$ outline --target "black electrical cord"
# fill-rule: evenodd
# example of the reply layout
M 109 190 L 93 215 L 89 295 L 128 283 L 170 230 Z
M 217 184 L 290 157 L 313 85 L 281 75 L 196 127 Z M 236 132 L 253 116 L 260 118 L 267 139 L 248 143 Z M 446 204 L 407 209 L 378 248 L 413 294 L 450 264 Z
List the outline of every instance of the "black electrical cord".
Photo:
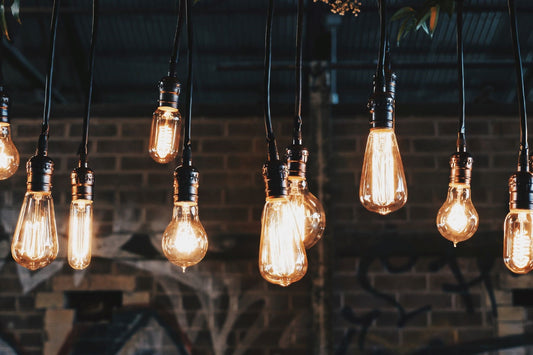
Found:
M 265 48 L 264 71 L 264 118 L 265 122 L 266 138 L 268 146 L 269 154 L 268 156 L 269 160 L 279 160 L 279 156 L 276 144 L 275 136 L 273 131 L 270 105 L 271 65 L 271 51 L 272 29 L 274 6 L 274 0 L 269 0 L 269 4 L 267 14 L 267 19 L 265 33 Z
M 45 89 L 44 109 L 43 114 L 43 120 L 37 148 L 37 155 L 47 156 L 48 146 L 49 123 L 51 107 L 52 89 L 52 83 L 54 68 L 55 49 L 57 28 L 59 11 L 61 0 L 54 0 L 53 5 L 51 24 L 50 41 L 50 46 L 48 62 L 48 70 L 46 78 Z
M 93 0 L 92 27 L 90 48 L 89 57 L 89 61 L 87 91 L 87 99 L 85 105 L 85 115 L 83 121 L 83 128 L 82 141 L 79 148 L 80 164 L 84 164 L 87 163 L 88 146 L 89 131 L 91 107 L 93 88 L 93 77 L 95 58 L 95 51 L 98 28 L 98 20 L 99 0 Z
M 303 39 L 303 28 L 304 6 L 304 0 L 298 0 L 297 11 L 297 19 L 296 42 L 296 53 L 295 66 L 296 70 L 295 107 L 294 119 L 293 142 L 294 145 L 302 145 L 302 116 L 301 118 L 302 110 L 302 78 L 303 56 L 303 47 L 302 43 Z
M 174 42 L 171 56 L 169 64 L 168 76 L 173 77 L 177 77 L 177 65 L 179 57 L 180 36 L 182 28 L 185 9 L 185 4 L 186 0 L 178 0 L 178 19 L 174 38 Z
M 463 29 L 463 0 L 456 0 L 457 30 L 456 36 L 457 52 L 458 81 L 459 97 L 459 120 L 457 146 L 457 152 L 466 152 L 467 149 L 466 144 L 465 109 L 465 92 L 464 69 L 464 60 L 463 39 L 462 35 Z
M 386 13 L 386 9 L 385 0 L 378 0 L 378 4 L 380 20 L 380 40 L 379 55 L 376 73 L 376 84 L 380 83 L 380 88 L 382 92 L 386 92 L 385 64 L 387 41 Z
M 518 171 L 529 171 L 528 154 L 529 156 L 528 137 L 527 118 L 526 103 L 524 89 L 522 62 L 520 50 L 516 12 L 515 0 L 508 0 L 508 6 L 510 19 L 512 40 L 513 40 L 513 48 L 515 60 L 515 65 L 517 80 L 517 93 L 519 108 L 519 112 L 521 121 L 520 126 L 520 147 L 518 167 Z
M 192 4 L 192 0 L 184 0 L 185 4 L 186 19 L 187 25 L 188 56 L 188 74 L 186 86 L 187 92 L 184 139 L 183 160 L 183 165 L 192 166 L 191 130 L 192 106 L 193 84 L 193 30 L 191 10 Z

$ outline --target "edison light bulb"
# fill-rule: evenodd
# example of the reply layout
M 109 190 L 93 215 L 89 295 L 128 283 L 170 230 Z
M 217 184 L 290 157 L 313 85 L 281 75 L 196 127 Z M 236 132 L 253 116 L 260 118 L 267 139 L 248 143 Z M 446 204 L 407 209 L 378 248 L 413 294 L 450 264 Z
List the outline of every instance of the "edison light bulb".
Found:
M 397 210 L 403 206 L 407 200 L 407 189 L 403 166 L 397 142 L 395 133 L 393 128 L 371 128 L 367 142 L 363 165 L 359 191 L 361 203 L 367 210 L 384 215 Z
M 74 269 L 80 270 L 84 269 L 90 264 L 91 258 L 93 227 L 93 201 L 89 200 L 82 199 L 78 200 L 72 200 L 70 208 L 68 244 L 68 264 Z
M 527 273 L 533 269 L 533 256 L 532 249 L 533 245 L 532 241 L 533 231 L 533 210 L 523 209 L 511 209 L 506 218 L 504 224 L 504 264 L 513 272 L 523 274 Z
M 11 138 L 10 124 L 5 122 L 0 122 L 0 180 L 4 180 L 10 177 L 17 171 L 19 164 L 19 154 Z
M 174 264 L 181 267 L 183 271 L 188 267 L 199 263 L 205 256 L 208 246 L 208 240 L 207 235 L 199 219 L 197 202 L 179 201 L 174 203 L 173 214 L 172 220 L 165 230 L 163 235 L 162 244 L 163 251 L 168 260 Z
M 450 183 L 446 200 L 439 210 L 436 221 L 437 227 L 442 236 L 454 243 L 454 247 L 459 242 L 469 239 L 477 230 L 479 223 L 479 218 L 476 210 L 471 200 L 471 190 L 469 184 L 463 183 Z
M 325 229 L 325 218 L 326 218 L 323 206 L 320 202 L 308 189 L 306 179 L 298 176 L 289 176 L 288 180 L 289 182 L 289 199 L 293 206 L 293 212 L 295 216 L 295 219 L 298 224 L 305 248 L 310 248 L 316 244 L 322 237 Z
M 166 106 L 162 106 L 157 108 L 153 115 L 149 146 L 149 152 L 151 157 L 158 163 L 167 163 L 173 160 L 177 155 L 179 150 L 182 122 L 180 112 L 175 108 Z
M 298 224 L 293 205 L 287 197 L 267 197 L 262 216 L 262 225 L 259 258 L 259 267 L 262 277 L 268 281 L 283 286 L 287 286 L 299 280 L 306 274 L 307 268 L 307 259 L 302 235 L 301 234 L 302 223 Z
M 51 192 L 41 192 L 28 191 L 25 195 L 22 207 L 13 238 L 11 248 L 12 256 L 17 263 L 31 270 L 35 270 L 43 267 L 49 264 L 56 258 L 58 251 L 58 240 L 53 202 Z

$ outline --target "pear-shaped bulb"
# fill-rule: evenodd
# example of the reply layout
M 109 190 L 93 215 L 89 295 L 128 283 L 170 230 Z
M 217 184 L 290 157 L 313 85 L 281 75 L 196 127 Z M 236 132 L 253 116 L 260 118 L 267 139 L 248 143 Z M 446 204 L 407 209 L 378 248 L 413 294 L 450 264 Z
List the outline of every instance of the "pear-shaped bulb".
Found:
M 0 125 L 0 180 L 4 180 L 10 177 L 17 171 L 19 164 L 19 154 L 11 138 L 10 124 L 1 122 Z

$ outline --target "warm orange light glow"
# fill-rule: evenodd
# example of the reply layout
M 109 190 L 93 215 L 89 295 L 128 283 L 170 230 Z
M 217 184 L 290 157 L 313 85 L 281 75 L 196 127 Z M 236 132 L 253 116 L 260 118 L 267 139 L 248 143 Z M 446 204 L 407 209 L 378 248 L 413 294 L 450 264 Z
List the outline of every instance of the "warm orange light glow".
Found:
M 149 152 L 151 157 L 158 163 L 167 163 L 173 160 L 177 156 L 179 149 L 181 133 L 181 128 L 182 122 L 180 113 L 177 109 L 170 107 L 162 106 L 155 111 L 153 115 L 152 123 L 149 146 Z
M 50 192 L 36 192 L 28 191 L 25 196 L 13 238 L 11 248 L 12 256 L 17 263 L 31 270 L 35 270 L 43 267 L 49 264 L 56 258 L 58 251 L 58 240 L 53 202 L 52 197 Z
M 478 228 L 479 222 L 479 218 L 476 210 L 471 200 L 471 190 L 469 185 L 464 183 L 450 183 L 446 200 L 439 210 L 436 221 L 437 227 L 442 236 L 451 241 L 456 245 L 459 242 L 465 241 L 474 235 Z
M 303 242 L 306 249 L 310 248 L 316 244 L 323 236 L 325 228 L 326 218 L 324 208 L 320 202 L 308 189 L 307 183 L 305 178 L 291 176 L 288 178 L 289 182 L 289 199 L 293 206 L 293 210 L 295 217 L 300 229 L 300 233 L 303 238 Z
M 208 240 L 207 235 L 199 219 L 197 202 L 175 202 L 173 212 L 173 218 L 164 232 L 162 242 L 162 248 L 165 255 L 169 261 L 176 265 L 181 267 L 183 271 L 188 267 L 199 263 L 204 257 L 208 248 Z
M 401 158 L 395 134 L 393 128 L 371 128 L 368 137 L 362 170 L 359 193 L 361 202 L 366 209 L 384 215 L 397 210 L 403 206 L 407 200 L 407 187 Z
M 506 218 L 504 224 L 504 263 L 512 272 L 522 274 L 527 273 L 533 269 L 532 239 L 533 233 L 533 210 L 517 209 L 511 209 Z
M 10 125 L 9 123 L 0 123 L 0 180 L 4 180 L 10 177 L 17 171 L 19 164 L 19 154 L 11 138 Z
M 72 200 L 70 208 L 69 230 L 68 239 L 68 262 L 71 267 L 78 270 L 84 269 L 90 264 L 91 258 L 91 253 L 93 229 L 93 201 L 80 199 L 81 200 Z
M 299 280 L 306 274 L 307 268 L 307 258 L 300 229 L 303 223 L 297 224 L 292 204 L 287 197 L 281 198 L 267 197 L 262 216 L 262 225 L 259 258 L 259 269 L 261 274 L 264 279 L 272 283 L 282 286 L 287 286 Z

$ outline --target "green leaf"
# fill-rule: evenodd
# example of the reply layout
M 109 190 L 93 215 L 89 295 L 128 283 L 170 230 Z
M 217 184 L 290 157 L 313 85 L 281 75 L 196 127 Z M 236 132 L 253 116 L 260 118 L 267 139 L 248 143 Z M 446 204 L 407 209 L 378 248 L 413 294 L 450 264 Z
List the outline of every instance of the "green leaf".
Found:
M 423 26 L 424 26 L 429 17 L 430 17 L 431 13 L 429 12 L 425 12 L 423 16 L 420 18 L 418 20 L 416 24 L 416 30 L 417 30 Z M 427 29 L 427 26 L 426 27 Z
M 16 21 L 20 24 L 21 24 L 20 13 L 20 0 L 14 0 L 12 5 L 11 6 L 11 12 Z
M 416 22 L 416 20 L 413 16 L 409 18 L 405 19 L 400 26 L 397 37 L 397 43 L 398 47 L 400 43 L 400 40 L 406 36 L 415 26 Z
M 431 13 L 429 25 L 430 34 L 432 37 L 435 31 L 438 20 L 439 10 L 440 12 L 440 6 L 438 5 L 435 6 L 431 8 Z
M 6 18 L 5 4 L 5 0 L 1 0 L 0 5 L 0 24 L 1 30 L 4 35 L 8 41 L 12 41 L 11 40 L 9 36 Z
M 390 21 L 394 21 L 399 20 L 405 17 L 410 16 L 415 16 L 413 15 L 417 12 L 411 7 L 404 7 L 400 9 L 395 13 L 394 13 L 390 20 Z

